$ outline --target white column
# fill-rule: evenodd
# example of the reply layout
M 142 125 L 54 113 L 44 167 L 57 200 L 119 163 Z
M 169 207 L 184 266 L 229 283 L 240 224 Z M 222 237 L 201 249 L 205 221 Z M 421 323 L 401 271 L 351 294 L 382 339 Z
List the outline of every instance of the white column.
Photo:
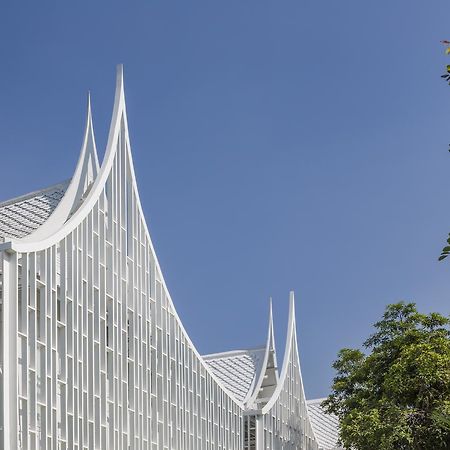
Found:
M 18 449 L 18 430 L 17 426 L 18 418 L 18 400 L 17 377 L 17 253 L 2 252 L 3 264 L 3 334 L 2 338 L 4 361 L 3 371 L 4 389 L 3 414 L 4 416 L 4 444 L 3 448 L 6 450 L 14 450 Z
M 256 450 L 264 450 L 264 431 L 263 416 L 259 415 L 256 415 L 256 421 L 255 426 L 256 424 L 256 431 L 255 429 L 256 435 Z

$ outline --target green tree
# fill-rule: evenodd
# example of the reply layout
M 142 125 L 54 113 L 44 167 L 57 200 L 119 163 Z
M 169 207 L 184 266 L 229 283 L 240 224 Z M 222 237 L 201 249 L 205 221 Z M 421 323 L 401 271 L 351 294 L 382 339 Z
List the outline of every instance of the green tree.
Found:
M 447 65 L 446 68 L 446 72 L 440 77 L 442 78 L 450 84 L 450 65 Z M 448 55 L 450 54 L 450 41 L 446 40 L 441 41 L 446 47 L 445 53 Z
M 355 349 L 341 349 L 333 366 L 337 373 L 333 381 L 332 394 L 322 403 L 326 411 L 337 416 L 339 420 L 341 444 L 347 449 L 364 450 L 433 450 L 450 449 L 450 319 L 436 313 L 425 315 L 418 312 L 414 303 L 401 302 L 387 307 L 381 320 L 374 325 L 375 331 L 364 344 L 365 352 Z
M 447 239 L 447 245 L 442 249 L 441 254 L 439 257 L 439 261 L 441 261 L 446 258 L 450 255 L 450 233 Z M 444 74 L 440 76 L 450 85 L 450 65 L 446 65 L 446 70 Z M 446 46 L 446 50 L 445 51 L 446 55 L 450 55 L 450 41 L 446 40 L 444 40 L 440 42 Z M 450 148 L 449 146 L 449 150 L 450 152 Z

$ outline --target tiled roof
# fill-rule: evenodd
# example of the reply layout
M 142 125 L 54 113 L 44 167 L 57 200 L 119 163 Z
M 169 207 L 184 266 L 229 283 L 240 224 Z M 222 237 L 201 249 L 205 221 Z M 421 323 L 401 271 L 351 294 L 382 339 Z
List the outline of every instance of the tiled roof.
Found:
M 211 354 L 202 357 L 215 374 L 226 387 L 235 397 L 238 401 L 242 402 L 253 385 L 255 379 L 259 374 L 264 359 L 265 347 L 247 350 L 239 350 L 221 353 Z
M 18 238 L 24 237 L 32 233 L 48 219 L 57 206 L 64 195 L 70 181 L 65 182 L 0 203 L 0 241 L 7 237 Z
M 314 400 L 308 400 L 307 404 L 310 421 L 314 431 L 317 441 L 318 441 L 320 450 L 334 450 L 342 448 L 337 445 L 339 433 L 338 421 L 337 416 L 326 414 L 321 406 L 321 402 L 326 399 L 316 399 Z
M 263 363 L 264 358 L 265 348 L 261 347 L 256 349 L 232 351 L 207 355 L 203 356 L 203 358 L 213 372 L 238 401 L 243 401 L 247 395 L 248 391 L 253 388 L 255 378 L 258 377 Z M 326 414 L 321 406 L 323 399 L 307 400 L 308 413 L 320 450 L 339 450 L 342 448 L 337 445 L 339 435 L 338 420 L 335 416 Z

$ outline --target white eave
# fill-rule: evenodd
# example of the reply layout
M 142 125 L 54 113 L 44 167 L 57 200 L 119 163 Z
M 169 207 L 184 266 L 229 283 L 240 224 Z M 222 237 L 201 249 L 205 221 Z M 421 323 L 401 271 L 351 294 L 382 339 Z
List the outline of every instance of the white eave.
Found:
M 253 390 L 254 385 L 260 374 L 262 369 L 265 351 L 265 347 L 259 347 L 257 348 L 231 351 L 206 355 L 202 356 L 203 360 L 221 382 L 233 395 L 238 402 L 243 402 Z
M 23 238 L 31 234 L 46 222 L 55 210 L 66 192 L 71 180 L 67 181 L 11 199 L 5 201 L 0 203 L 0 239 L 7 240 L 10 238 L 17 239 Z

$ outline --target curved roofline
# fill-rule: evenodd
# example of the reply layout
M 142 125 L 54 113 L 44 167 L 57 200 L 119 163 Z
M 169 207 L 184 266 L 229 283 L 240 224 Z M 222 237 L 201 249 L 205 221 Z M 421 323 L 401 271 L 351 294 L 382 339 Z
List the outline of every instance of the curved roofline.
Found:
M 244 402 L 248 407 L 252 407 L 256 400 L 266 375 L 268 362 L 270 353 L 273 349 L 275 369 L 275 374 L 277 385 L 278 385 L 279 376 L 278 373 L 276 352 L 274 332 L 273 318 L 272 297 L 269 300 L 269 316 L 268 331 L 266 343 L 265 352 L 264 358 L 260 373 L 256 383 L 253 389 L 249 389 L 249 391 L 244 401 Z
M 289 364 L 293 350 L 295 353 L 295 357 L 297 361 L 297 365 L 301 382 L 301 394 L 306 404 L 306 399 L 302 377 L 298 347 L 296 328 L 295 300 L 293 291 L 291 291 L 289 301 L 289 312 L 287 336 L 282 370 L 278 381 L 278 385 L 271 398 L 263 408 L 260 413 L 264 414 L 268 413 L 278 399 L 284 386 L 286 380 Z M 317 441 L 313 428 L 311 427 L 312 432 L 315 439 Z M 309 416 L 307 411 L 308 422 L 309 420 Z
M 180 328 L 192 350 L 206 371 L 224 392 L 241 408 L 245 409 L 244 404 L 238 401 L 234 396 L 208 366 L 193 343 L 182 322 L 175 307 L 168 288 L 165 281 L 159 262 L 148 228 L 147 222 L 143 210 L 138 190 L 130 144 L 128 127 L 125 103 L 123 72 L 123 65 L 119 65 L 117 71 L 117 77 L 116 92 L 119 92 L 120 100 L 120 105 L 118 104 L 116 109 L 116 103 L 113 113 L 113 119 L 115 116 L 117 124 L 120 128 L 120 121 L 116 119 L 121 116 L 119 108 L 121 106 L 124 124 L 125 136 L 127 144 L 128 159 L 130 166 L 130 172 L 133 189 L 136 197 L 136 204 L 142 218 L 147 238 L 152 252 L 155 257 L 155 262 L 157 270 L 161 279 L 161 282 L 167 294 L 171 308 Z M 112 152 L 118 132 L 111 127 L 108 140 L 107 151 Z M 112 159 L 108 167 L 111 167 L 114 154 L 107 156 Z
M 290 300 L 289 309 L 288 324 L 286 341 L 282 368 L 281 373 L 279 377 L 278 384 L 271 398 L 267 403 L 262 409 L 263 414 L 267 413 L 272 407 L 276 401 L 279 397 L 284 385 L 287 376 L 287 372 L 291 356 L 292 348 L 292 343 L 295 337 L 295 311 L 294 296 L 292 290 L 290 293 Z
M 64 224 L 78 204 L 83 194 L 85 182 L 93 182 L 98 174 L 99 166 L 93 126 L 90 94 L 88 91 L 87 102 L 86 122 L 83 140 L 78 160 L 74 174 L 63 197 L 53 212 L 47 220 L 31 234 L 17 240 L 17 242 L 29 243 L 35 243 L 45 238 L 49 238 L 59 230 Z M 92 174 L 88 171 L 90 163 Z
M 122 65 L 119 65 L 117 70 L 116 87 L 113 111 L 108 140 L 104 159 L 93 185 L 87 197 L 77 211 L 65 222 L 61 217 L 59 221 L 60 229 L 56 226 L 52 229 L 53 233 L 44 237 L 39 237 L 33 241 L 31 240 L 32 236 L 27 240 L 11 239 L 0 246 L 0 250 L 10 250 L 20 252 L 33 252 L 42 250 L 48 248 L 57 243 L 74 230 L 88 215 L 101 195 L 112 166 L 115 154 L 115 148 L 114 144 L 120 129 L 120 113 L 123 113 L 126 122 L 123 80 L 123 70 Z M 73 182 L 73 192 L 77 190 L 80 180 L 78 177 L 77 183 Z M 133 175 L 133 185 L 135 182 Z
M 255 348 L 242 350 L 240 349 L 207 355 L 203 355 L 203 359 L 223 383 L 233 394 L 238 401 L 245 404 L 245 400 L 253 391 L 253 387 L 260 373 L 265 353 L 265 345 Z
M 132 187 L 136 198 L 136 205 L 142 218 L 146 235 L 152 252 L 155 258 L 155 265 L 166 293 L 175 318 L 181 330 L 192 350 L 205 370 L 223 391 L 229 396 L 232 401 L 242 409 L 246 409 L 244 404 L 238 401 L 207 365 L 191 340 L 177 312 L 163 276 L 148 228 L 139 195 L 131 152 L 127 120 L 124 88 L 123 65 L 119 64 L 117 68 L 116 85 L 113 111 L 106 149 L 105 156 L 99 172 L 89 193 L 79 208 L 54 234 L 35 241 L 10 240 L 0 245 L 0 251 L 14 251 L 22 253 L 40 251 L 56 244 L 75 229 L 85 219 L 97 202 L 104 188 L 112 167 L 117 148 L 116 144 L 123 119 L 128 160 Z
M 246 349 L 240 349 L 222 352 L 213 353 L 209 354 L 201 355 L 204 360 L 216 359 L 221 358 L 229 358 L 233 357 L 250 352 L 255 351 L 261 351 L 265 349 L 265 346 L 260 346 L 258 347 L 254 347 Z

